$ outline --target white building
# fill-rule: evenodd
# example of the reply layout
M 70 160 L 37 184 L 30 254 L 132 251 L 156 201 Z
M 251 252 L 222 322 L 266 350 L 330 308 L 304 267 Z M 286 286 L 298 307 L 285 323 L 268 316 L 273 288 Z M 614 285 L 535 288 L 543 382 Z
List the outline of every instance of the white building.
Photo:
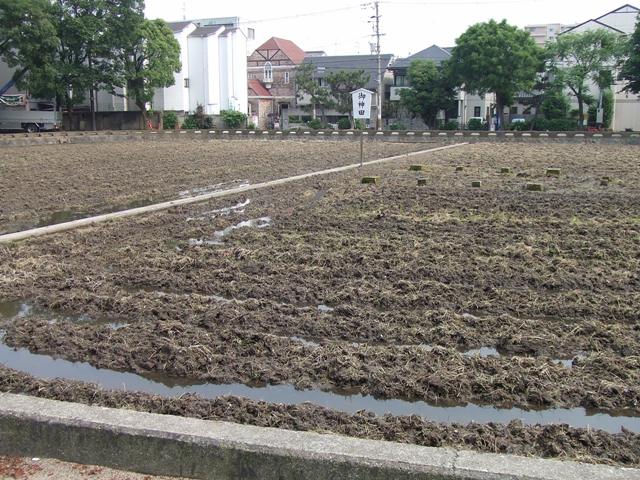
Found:
M 524 28 L 533 38 L 537 45 L 543 47 L 547 42 L 552 41 L 560 34 L 569 29 L 575 27 L 575 25 L 565 25 L 557 23 L 553 24 L 544 24 L 528 25 Z
M 209 19 L 179 22 L 169 24 L 181 48 L 182 70 L 175 74 L 175 85 L 157 91 L 153 101 L 153 110 L 160 111 L 193 112 L 201 105 L 205 114 L 218 114 L 223 110 L 235 110 L 246 113 L 248 109 L 247 88 L 247 45 L 248 33 L 239 28 L 239 18 Z
M 634 32 L 640 9 L 631 5 L 627 4 L 614 10 L 594 19 L 590 19 L 563 32 L 563 34 L 576 33 L 599 29 L 605 29 L 621 36 L 630 36 Z M 629 129 L 636 131 L 640 130 L 640 96 L 621 92 L 626 83 L 617 81 L 612 87 L 614 94 L 614 113 L 611 128 L 618 131 Z M 593 95 L 599 96 L 598 88 L 594 84 L 590 85 Z M 577 108 L 577 101 L 572 107 Z

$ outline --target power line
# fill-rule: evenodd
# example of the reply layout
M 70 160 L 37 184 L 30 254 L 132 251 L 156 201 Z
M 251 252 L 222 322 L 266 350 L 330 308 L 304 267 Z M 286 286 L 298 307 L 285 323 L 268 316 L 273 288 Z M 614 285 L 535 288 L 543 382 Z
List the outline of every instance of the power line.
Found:
M 357 9 L 362 7 L 364 4 L 356 4 L 354 5 L 338 8 L 319 11 L 303 13 L 279 17 L 274 17 L 270 18 L 249 20 L 239 22 L 239 24 L 249 24 L 264 23 L 276 21 L 292 19 L 296 19 L 304 17 L 325 15 L 326 14 Z
M 540 3 L 541 0 L 474 0 L 452 1 L 402 1 L 382 0 L 380 3 L 391 5 L 427 6 L 451 6 L 480 5 L 503 4 L 513 4 L 536 3 Z

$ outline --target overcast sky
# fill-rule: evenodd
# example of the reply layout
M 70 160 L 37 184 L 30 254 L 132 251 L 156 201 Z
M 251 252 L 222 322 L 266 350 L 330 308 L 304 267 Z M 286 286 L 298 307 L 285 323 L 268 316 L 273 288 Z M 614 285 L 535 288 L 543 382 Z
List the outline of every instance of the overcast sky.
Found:
M 272 36 L 290 39 L 305 50 L 323 50 L 332 55 L 345 54 L 370 53 L 372 26 L 368 23 L 373 12 L 372 7 L 364 7 L 365 2 L 349 0 L 326 0 L 318 2 L 308 2 L 300 0 L 277 0 L 269 2 L 254 0 L 146 0 L 148 18 L 162 18 L 168 21 L 216 17 L 238 16 L 250 27 L 255 28 L 256 41 L 250 46 L 251 50 Z M 470 25 L 493 18 L 497 20 L 507 19 L 509 23 L 522 27 L 536 23 L 578 23 L 600 16 L 625 4 L 620 0 L 436 0 L 431 1 L 409 0 L 389 0 L 380 2 L 382 45 L 383 52 L 403 57 L 432 45 L 453 46 L 457 37 Z

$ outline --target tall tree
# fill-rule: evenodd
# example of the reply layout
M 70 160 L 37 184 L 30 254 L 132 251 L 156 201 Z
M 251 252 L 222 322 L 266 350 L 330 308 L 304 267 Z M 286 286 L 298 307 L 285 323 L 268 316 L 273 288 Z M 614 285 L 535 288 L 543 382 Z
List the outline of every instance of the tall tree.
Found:
M 144 1 L 138 0 L 55 0 L 54 11 L 58 21 L 58 35 L 60 39 L 58 87 L 62 94 L 69 109 L 84 99 L 84 92 L 89 90 L 91 110 L 95 110 L 95 91 L 100 88 L 114 93 L 116 87 L 124 85 L 125 79 L 125 57 L 128 49 L 135 41 L 135 35 L 144 19 Z M 95 129 L 95 116 L 93 123 Z
M 297 67 L 295 75 L 296 95 L 299 100 L 308 100 L 310 109 L 315 120 L 317 112 L 319 108 L 322 113 L 322 120 L 324 123 L 324 109 L 333 107 L 333 101 L 329 89 L 321 85 L 315 75 L 316 67 L 311 63 L 303 63 Z
M 104 89 L 111 92 L 125 84 L 125 69 L 126 53 L 135 42 L 139 26 L 144 19 L 144 2 L 140 0 L 0 0 L 0 54 L 9 65 L 17 68 L 17 74 L 25 72 L 19 85 L 30 91 L 33 96 L 54 97 L 70 110 L 85 99 L 87 91 L 91 93 L 93 110 L 95 104 L 93 97 L 96 89 Z
M 619 78 L 628 82 L 628 83 L 622 90 L 636 94 L 640 93 L 640 20 L 638 20 L 633 34 L 625 46 L 626 59 L 622 65 Z
M 180 46 L 172 31 L 163 20 L 145 20 L 138 29 L 137 41 L 127 49 L 126 66 L 127 95 L 135 100 L 136 106 L 142 111 L 146 126 L 146 104 L 152 100 L 156 89 L 168 87 L 175 83 L 174 73 L 179 72 L 181 68 L 180 53 Z
M 401 90 L 401 103 L 411 114 L 420 116 L 426 125 L 430 128 L 435 128 L 437 116 L 440 111 L 450 109 L 455 103 L 455 90 L 452 82 L 447 74 L 445 66 L 438 68 L 432 61 L 416 60 L 410 64 L 407 72 L 411 88 Z
M 341 113 L 347 113 L 352 127 L 354 127 L 353 114 L 353 105 L 351 93 L 356 90 L 365 87 L 370 79 L 370 75 L 361 70 L 339 70 L 341 71 L 330 72 L 325 76 L 325 80 L 329 88 L 331 96 L 334 100 L 336 110 Z
M 10 66 L 16 68 L 14 79 L 20 87 L 26 88 L 32 84 L 36 85 L 42 82 L 35 79 L 52 75 L 55 66 L 54 53 L 59 44 L 55 24 L 55 20 L 52 15 L 51 3 L 47 0 L 0 0 L 0 58 Z
M 504 107 L 511 104 L 518 91 L 530 89 L 534 85 L 539 68 L 542 51 L 535 43 L 532 37 L 526 32 L 508 24 L 505 20 L 499 23 L 494 20 L 488 22 L 475 24 L 458 38 L 450 60 L 451 70 L 456 83 L 467 91 L 483 95 L 491 92 L 495 93 L 499 128 L 503 128 Z
M 592 82 L 603 90 L 609 87 L 612 82 L 611 72 L 620 57 L 623 45 L 621 37 L 604 29 L 596 29 L 574 34 L 569 33 L 558 36 L 555 41 L 548 45 L 549 61 L 549 69 L 557 81 L 568 89 L 578 102 L 578 114 L 581 127 L 586 117 L 585 104 L 589 104 L 593 99 L 588 82 Z

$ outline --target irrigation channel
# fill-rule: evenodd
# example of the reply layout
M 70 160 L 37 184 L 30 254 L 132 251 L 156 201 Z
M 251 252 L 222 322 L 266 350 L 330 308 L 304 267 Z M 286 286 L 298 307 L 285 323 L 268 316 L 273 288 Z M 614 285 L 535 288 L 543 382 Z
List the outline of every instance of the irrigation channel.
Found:
M 186 378 L 176 378 L 161 373 L 137 374 L 97 368 L 85 362 L 73 362 L 43 354 L 34 354 L 24 348 L 16 349 L 4 344 L 4 332 L 0 329 L 0 363 L 15 370 L 43 379 L 55 378 L 93 383 L 105 389 L 142 392 L 170 397 L 179 397 L 189 393 L 195 394 L 207 399 L 229 396 L 245 397 L 252 400 L 293 405 L 306 402 L 342 412 L 353 413 L 363 410 L 379 415 L 390 414 L 398 416 L 417 415 L 429 421 L 453 423 L 507 423 L 513 420 L 519 420 L 528 425 L 543 424 L 567 424 L 573 427 L 595 428 L 612 433 L 618 433 L 622 427 L 633 432 L 640 432 L 640 417 L 620 416 L 578 408 L 558 408 L 535 410 L 526 410 L 518 408 L 497 408 L 489 406 L 471 404 L 459 405 L 435 405 L 420 401 L 408 401 L 399 399 L 381 400 L 372 396 L 340 391 L 306 390 L 296 390 L 291 384 L 277 385 L 251 386 L 240 384 L 226 384 L 198 383 Z M 17 318 L 29 316 L 33 314 L 44 315 L 52 322 L 65 321 L 101 323 L 115 329 L 126 328 L 127 324 L 116 322 L 91 319 L 83 315 L 71 316 L 38 308 L 28 303 L 13 301 L 0 303 L 0 325 L 7 325 Z M 465 352 L 466 355 L 498 355 L 493 348 L 486 348 Z M 570 363 L 563 363 L 570 369 Z M 321 310 L 328 307 L 320 305 Z

